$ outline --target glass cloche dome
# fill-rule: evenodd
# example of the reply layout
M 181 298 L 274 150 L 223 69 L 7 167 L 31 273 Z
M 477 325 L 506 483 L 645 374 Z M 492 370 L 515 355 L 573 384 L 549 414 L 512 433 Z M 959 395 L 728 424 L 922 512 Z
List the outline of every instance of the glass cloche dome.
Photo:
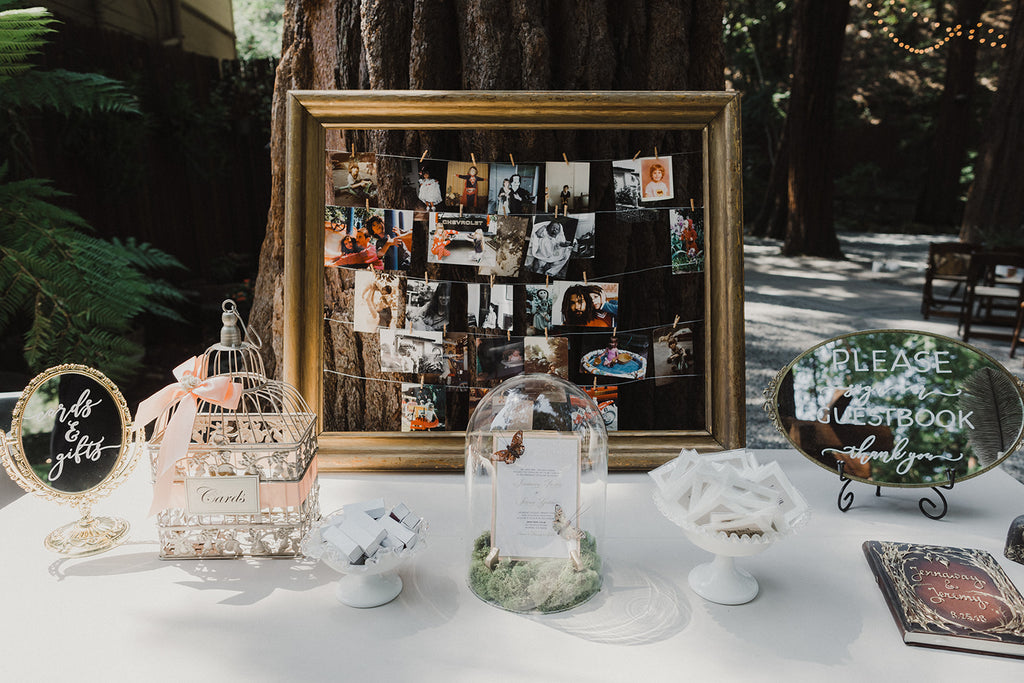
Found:
M 474 540 L 470 549 L 468 581 L 472 592 L 487 602 L 515 612 L 558 612 L 581 604 L 597 593 L 602 583 L 600 548 L 603 537 L 607 472 L 607 433 L 601 414 L 593 399 L 575 385 L 550 374 L 527 374 L 512 378 L 487 392 L 471 416 L 466 434 L 466 478 L 468 497 L 468 531 Z

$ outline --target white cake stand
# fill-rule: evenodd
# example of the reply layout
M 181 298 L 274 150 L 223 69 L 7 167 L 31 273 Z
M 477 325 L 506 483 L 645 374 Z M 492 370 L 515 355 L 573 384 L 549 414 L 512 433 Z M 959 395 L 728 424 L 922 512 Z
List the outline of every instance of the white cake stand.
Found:
M 396 598 L 402 592 L 403 582 L 396 569 L 407 557 L 394 552 L 389 552 L 380 560 L 372 564 L 363 565 L 339 564 L 323 558 L 329 566 L 344 575 L 336 582 L 335 596 L 341 603 L 358 608 L 370 608 L 385 604 Z
M 735 565 L 735 558 L 757 554 L 769 546 L 774 539 L 759 542 L 755 539 L 745 543 L 737 536 L 711 535 L 698 528 L 683 528 L 684 532 L 688 539 L 699 547 L 715 555 L 714 561 L 696 566 L 688 575 L 688 584 L 702 598 L 719 604 L 734 605 L 744 604 L 752 600 L 757 596 L 759 589 L 758 582 L 751 574 Z
M 326 527 L 338 524 L 341 520 L 341 512 L 329 516 L 312 528 L 302 540 L 301 548 L 305 556 L 320 560 L 343 575 L 337 582 L 334 596 L 343 604 L 358 608 L 371 608 L 385 604 L 395 599 L 402 592 L 403 582 L 397 570 L 402 563 L 425 547 L 426 522 L 422 522 L 417 535 L 417 543 L 411 548 L 396 550 L 381 550 L 360 565 L 350 563 L 333 544 L 323 538 L 320 532 Z
M 735 565 L 735 558 L 754 555 L 761 552 L 779 539 L 793 531 L 793 526 L 785 533 L 775 532 L 752 536 L 727 535 L 721 532 L 712 532 L 687 520 L 686 511 L 676 502 L 667 500 L 655 489 L 653 496 L 654 502 L 662 513 L 681 528 L 688 539 L 700 548 L 715 555 L 714 561 L 696 566 L 688 575 L 688 584 L 700 597 L 719 604 L 736 605 L 748 603 L 757 596 L 759 589 L 757 581 L 751 574 Z

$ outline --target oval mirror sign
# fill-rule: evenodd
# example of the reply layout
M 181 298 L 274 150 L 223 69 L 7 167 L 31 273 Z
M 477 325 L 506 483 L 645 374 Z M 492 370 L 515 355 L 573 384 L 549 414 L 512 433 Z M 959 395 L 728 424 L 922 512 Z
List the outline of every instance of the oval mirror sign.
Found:
M 24 457 L 34 477 L 47 488 L 66 493 L 83 493 L 102 483 L 114 471 L 124 444 L 125 423 L 118 402 L 108 389 L 96 378 L 87 374 L 72 371 L 49 376 L 31 388 L 20 417 L 21 437 Z
M 949 481 L 947 468 L 954 470 L 956 482 L 973 477 L 997 465 L 1019 446 L 1024 430 L 1024 385 L 991 357 L 957 340 L 921 332 L 876 329 L 827 340 L 800 355 L 776 377 L 769 389 L 767 406 L 775 425 L 801 453 L 822 467 L 838 472 L 840 462 L 845 476 L 871 484 L 889 486 L 932 486 Z

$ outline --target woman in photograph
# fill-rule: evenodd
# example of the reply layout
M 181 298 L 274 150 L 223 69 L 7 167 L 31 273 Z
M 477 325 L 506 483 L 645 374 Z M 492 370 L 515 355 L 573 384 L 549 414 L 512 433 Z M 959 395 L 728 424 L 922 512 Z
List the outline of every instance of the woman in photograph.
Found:
M 558 219 L 537 225 L 531 238 L 528 253 L 533 259 L 531 270 L 537 273 L 556 277 L 561 275 L 572 254 L 573 248 L 575 243 L 566 239 L 563 227 Z
M 411 257 L 405 249 L 405 245 L 400 236 L 389 237 L 387 234 L 384 219 L 379 216 L 375 215 L 368 218 L 367 225 L 379 258 L 383 260 L 385 264 L 390 264 L 392 270 L 407 269 Z M 391 251 L 391 259 L 389 262 L 387 254 Z
M 644 198 L 650 200 L 655 200 L 669 198 L 670 194 L 668 187 L 663 180 L 665 176 L 665 169 L 663 165 L 659 163 L 655 163 L 650 166 L 649 171 L 649 176 L 650 180 L 644 188 Z
M 521 174 L 516 173 L 509 178 L 510 186 L 508 197 L 508 203 L 509 213 L 516 214 L 532 213 L 533 204 L 536 198 L 521 186 L 522 180 Z
M 441 192 L 440 186 L 437 180 L 430 177 L 429 169 L 421 168 L 419 172 L 419 186 L 418 197 L 425 205 L 428 211 L 434 211 L 436 206 L 441 203 L 443 198 Z
M 417 309 L 410 309 L 407 313 L 410 329 L 421 331 L 441 331 L 449 320 L 450 283 L 439 283 L 432 293 L 426 305 Z
M 468 211 L 476 211 L 477 207 L 478 185 L 480 180 L 485 180 L 487 179 L 478 177 L 478 170 L 475 165 L 468 168 L 468 175 L 456 174 L 457 177 L 465 181 L 462 197 L 462 203 Z
M 605 291 L 600 285 L 592 284 L 586 285 L 588 293 L 594 306 L 597 311 L 609 314 L 613 317 L 617 316 L 618 308 L 618 300 L 609 300 Z
M 489 304 L 487 307 L 483 317 L 483 322 L 482 327 L 492 329 L 498 329 L 498 304 Z

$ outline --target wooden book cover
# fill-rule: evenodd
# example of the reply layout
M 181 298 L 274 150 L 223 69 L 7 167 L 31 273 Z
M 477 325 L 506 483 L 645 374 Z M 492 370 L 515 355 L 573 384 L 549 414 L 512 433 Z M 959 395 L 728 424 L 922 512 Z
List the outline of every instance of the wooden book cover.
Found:
M 907 644 L 987 653 L 1024 658 L 1024 599 L 992 555 L 983 550 L 880 541 L 866 541 L 862 547 Z

